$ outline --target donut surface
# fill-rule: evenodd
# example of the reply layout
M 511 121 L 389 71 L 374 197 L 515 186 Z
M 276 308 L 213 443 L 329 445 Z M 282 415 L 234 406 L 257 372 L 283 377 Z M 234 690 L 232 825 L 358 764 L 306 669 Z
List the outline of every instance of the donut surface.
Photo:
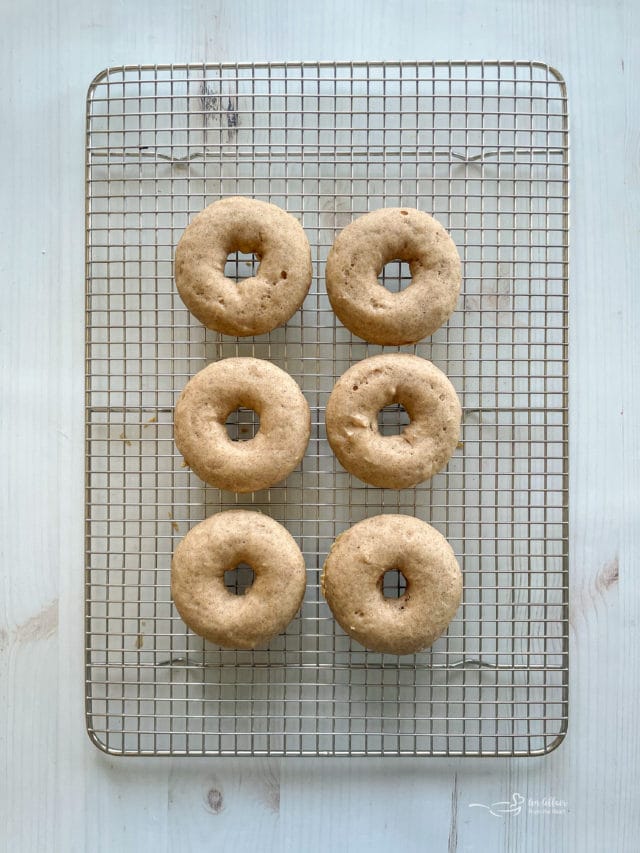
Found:
M 299 610 L 305 592 L 306 576 L 304 559 L 295 541 L 285 528 L 274 520 L 258 512 L 242 510 L 232 510 L 213 515 L 193 527 L 177 547 L 172 558 L 171 585 L 173 600 L 182 619 L 193 631 L 208 640 L 229 648 L 250 649 L 267 642 L 285 629 Z M 239 596 L 225 587 L 225 572 L 235 569 L 241 562 L 249 565 L 254 573 L 253 583 Z
M 219 488 L 237 492 L 251 492 L 268 487 L 286 478 L 302 459 L 310 437 L 310 412 L 308 404 L 296 382 L 285 372 L 270 362 L 253 358 L 228 358 L 209 365 L 192 377 L 177 401 L 174 417 L 174 439 L 188 466 L 204 481 Z M 228 415 L 240 407 L 254 410 L 260 417 L 259 431 L 248 441 L 232 441 L 225 426 Z
M 459 607 L 462 593 L 462 575 L 452 548 L 444 537 L 431 526 L 416 518 L 402 515 L 380 515 L 362 520 L 337 537 L 326 560 L 322 577 L 322 591 L 337 622 L 348 635 L 370 650 L 399 655 L 415 653 L 431 645 L 446 628 Z M 383 576 L 389 570 L 399 570 L 406 580 L 406 589 L 399 598 L 386 598 L 383 594 Z
M 455 309 L 461 285 L 461 262 L 454 242 L 440 223 L 426 213 L 410 208 L 384 208 L 364 215 L 350 223 L 337 237 L 329 254 L 326 266 L 326 285 L 332 307 L 339 319 L 351 332 L 369 342 L 385 345 L 398 345 L 416 342 L 431 334 L 447 320 Z M 377 280 L 383 267 L 393 259 L 408 262 L 411 274 L 411 283 L 400 292 L 392 293 Z
M 209 205 L 194 218 L 183 233 L 175 252 L 175 279 L 180 296 L 187 307 L 206 327 L 229 335 L 244 336 L 263 334 L 287 322 L 302 304 L 311 283 L 312 271 L 310 247 L 302 226 L 292 215 L 273 204 L 242 197 L 228 197 Z M 224 271 L 228 255 L 237 251 L 260 256 L 260 263 L 255 276 L 237 282 L 225 276 Z
M 358 362 L 344 373 L 336 383 L 326 406 L 326 426 L 328 440 L 336 456 L 345 469 L 365 482 L 378 487 L 396 489 L 412 487 L 429 478 L 444 467 L 456 448 L 460 437 L 461 407 L 455 390 L 446 376 L 429 361 L 410 354 L 397 353 L 377 355 Z M 390 404 L 402 404 L 411 420 L 399 435 L 381 435 L 378 426 L 378 413 Z

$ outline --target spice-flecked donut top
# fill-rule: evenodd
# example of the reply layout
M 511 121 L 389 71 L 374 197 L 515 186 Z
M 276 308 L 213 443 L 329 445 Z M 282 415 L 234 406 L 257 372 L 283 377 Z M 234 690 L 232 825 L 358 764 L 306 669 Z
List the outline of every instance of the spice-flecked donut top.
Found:
M 460 437 L 461 409 L 456 392 L 448 378 L 429 361 L 410 354 L 397 353 L 377 355 L 356 363 L 337 380 L 326 407 L 326 426 L 328 440 L 337 458 L 347 471 L 373 486 L 395 489 L 412 487 L 429 478 L 444 467 L 456 448 Z M 398 435 L 381 435 L 378 426 L 378 414 L 386 406 L 399 403 L 404 407 L 411 421 Z
M 440 223 L 426 213 L 410 208 L 384 208 L 364 215 L 347 225 L 338 235 L 329 254 L 326 266 L 326 287 L 332 307 L 339 319 L 351 332 L 369 342 L 384 345 L 400 345 L 416 342 L 431 334 L 443 324 L 455 310 L 461 284 L 461 262 L 454 242 Z M 383 267 L 393 259 L 408 262 L 411 274 L 411 283 L 400 292 L 392 293 L 377 280 Z
M 310 246 L 301 224 L 290 214 L 273 204 L 242 197 L 228 197 L 209 205 L 190 222 L 179 241 L 175 255 L 175 279 L 180 296 L 187 307 L 206 327 L 228 335 L 241 336 L 259 335 L 270 331 L 288 321 L 302 304 L 310 286 L 312 275 Z M 224 275 L 227 256 L 236 251 L 254 253 L 260 257 L 260 263 L 255 276 L 237 282 Z
M 294 539 L 281 524 L 257 511 L 232 510 L 213 515 L 193 527 L 177 547 L 173 556 L 171 575 L 172 598 L 183 620 L 193 631 L 210 641 L 231 648 L 250 649 L 265 643 L 283 631 L 299 610 L 305 592 L 306 574 L 304 559 Z M 225 572 L 235 569 L 241 562 L 249 565 L 254 573 L 253 584 L 241 595 L 237 595 L 225 586 Z
M 400 655 L 415 653 L 429 646 L 442 634 L 459 607 L 462 593 L 462 575 L 454 553 L 446 539 L 433 527 L 415 517 L 389 514 L 368 518 L 356 524 L 338 536 L 326 560 L 321 582 L 323 593 L 336 620 L 345 632 L 368 649 L 379 652 Z M 401 572 L 407 582 L 404 594 L 396 598 L 386 598 L 383 593 L 383 575 L 392 569 Z
M 174 440 L 189 467 L 204 481 L 219 488 L 237 492 L 251 492 L 271 486 L 287 477 L 303 458 L 309 439 L 311 423 L 309 406 L 298 385 L 287 373 L 268 361 L 252 358 L 228 358 L 209 365 L 192 377 L 177 401 L 174 417 Z M 260 419 L 259 431 L 248 441 L 232 441 L 225 426 L 228 416 L 239 407 L 255 410 Z

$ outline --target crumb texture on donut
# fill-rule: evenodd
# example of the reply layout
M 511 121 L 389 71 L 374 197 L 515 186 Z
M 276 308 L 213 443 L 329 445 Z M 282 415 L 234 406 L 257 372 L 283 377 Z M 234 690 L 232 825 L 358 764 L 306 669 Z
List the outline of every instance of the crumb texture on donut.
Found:
M 368 518 L 356 524 L 338 536 L 326 560 L 322 577 L 322 591 L 337 622 L 348 635 L 369 650 L 396 655 L 412 654 L 427 648 L 441 635 L 453 618 L 461 602 L 462 590 L 462 574 L 452 548 L 444 537 L 430 525 L 414 517 L 390 514 Z M 399 598 L 385 598 L 382 591 L 384 573 L 392 570 L 399 570 L 406 578 L 406 589 Z
M 336 238 L 326 263 L 326 286 L 332 307 L 341 322 L 354 334 L 367 341 L 383 345 L 399 345 L 417 342 L 435 331 L 451 316 L 455 309 L 461 285 L 461 262 L 454 242 L 440 223 L 426 213 L 410 208 L 384 208 L 361 216 L 345 227 Z M 383 267 L 393 259 L 409 263 L 411 284 L 400 292 L 392 293 L 377 280 Z
M 368 484 L 382 488 L 399 489 L 412 487 L 428 479 L 445 466 L 456 448 L 460 437 L 461 407 L 455 390 L 446 376 L 429 361 L 410 354 L 397 353 L 377 355 L 358 362 L 344 373 L 336 383 L 328 401 L 326 409 L 327 438 L 336 456 L 346 470 Z M 378 426 L 378 413 L 387 406 L 400 403 L 406 409 L 411 422 L 397 435 L 381 435 Z
M 252 358 L 229 358 L 210 364 L 191 378 L 177 401 L 174 417 L 174 439 L 188 466 L 204 481 L 221 489 L 244 493 L 266 488 L 286 478 L 303 458 L 309 440 L 311 426 L 309 406 L 297 383 L 284 371 L 268 361 Z M 227 432 L 226 421 L 229 415 L 240 407 L 254 410 L 260 418 L 260 428 L 252 439 L 245 441 L 233 441 Z
M 171 574 L 172 597 L 182 619 L 193 631 L 211 642 L 230 648 L 251 649 L 264 644 L 283 631 L 299 610 L 305 592 L 306 574 L 304 559 L 294 539 L 282 525 L 261 513 L 244 510 L 232 510 L 213 515 L 193 527 L 177 547 L 173 556 Z M 225 572 L 235 568 L 244 562 L 254 570 L 254 581 L 242 595 L 237 595 L 225 586 Z
M 209 205 L 190 222 L 179 241 L 175 255 L 175 279 L 180 296 L 187 307 L 206 327 L 228 335 L 246 336 L 266 333 L 287 322 L 300 307 L 310 287 L 312 276 L 312 267 L 310 247 L 302 226 L 293 216 L 275 205 L 245 197 L 227 197 Z M 224 269 L 228 255 L 234 252 L 254 253 L 261 259 L 256 275 L 237 282 L 225 276 Z

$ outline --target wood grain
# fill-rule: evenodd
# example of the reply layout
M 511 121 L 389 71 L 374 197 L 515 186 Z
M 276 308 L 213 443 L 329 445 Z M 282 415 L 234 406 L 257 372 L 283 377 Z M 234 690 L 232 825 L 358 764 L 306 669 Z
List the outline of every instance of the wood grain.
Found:
M 492 3 L 353 0 L 352 4 L 299 2 L 140 0 L 136 3 L 25 0 L 4 10 L 0 78 L 5 111 L 0 146 L 3 191 L 0 197 L 0 340 L 3 530 L 0 593 L 0 848 L 13 851 L 337 850 L 541 851 L 636 850 L 640 820 L 636 792 L 639 766 L 637 625 L 640 600 L 637 509 L 640 504 L 638 377 L 639 78 L 638 49 L 639 14 L 635 0 L 557 3 L 552 0 L 496 0 Z M 85 92 L 93 75 L 108 64 L 237 59 L 433 58 L 540 58 L 559 68 L 567 78 L 572 129 L 571 376 L 571 712 L 569 736 L 559 750 L 544 759 L 473 761 L 115 761 L 98 754 L 84 735 L 82 699 L 83 432 L 83 140 Z M 510 802 L 516 792 L 526 798 L 520 813 L 497 817 L 475 804 Z M 556 815 L 529 804 L 551 797 L 567 804 Z

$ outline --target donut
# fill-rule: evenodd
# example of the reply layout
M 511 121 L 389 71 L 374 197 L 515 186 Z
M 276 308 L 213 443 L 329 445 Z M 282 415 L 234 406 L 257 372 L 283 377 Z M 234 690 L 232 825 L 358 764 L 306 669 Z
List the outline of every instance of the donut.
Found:
M 337 237 L 329 254 L 326 266 L 326 284 L 329 298 L 335 314 L 352 333 L 369 342 L 384 345 L 400 345 L 416 342 L 431 334 L 447 320 L 455 309 L 461 285 L 461 262 L 454 242 L 442 226 L 428 214 L 411 208 L 384 208 L 359 217 L 344 228 Z M 412 283 L 402 291 L 394 293 L 379 283 L 378 278 L 384 266 L 392 260 L 408 261 Z
M 190 222 L 179 241 L 175 255 L 175 280 L 180 295 L 187 308 L 208 328 L 228 335 L 243 336 L 264 334 L 287 322 L 301 305 L 310 287 L 312 272 L 310 247 L 302 226 L 293 216 L 273 204 L 241 197 L 228 197 L 209 205 Z M 224 275 L 227 256 L 236 251 L 254 253 L 260 257 L 260 263 L 255 276 L 237 282 Z
M 271 486 L 287 477 L 303 458 L 310 436 L 310 412 L 308 404 L 296 382 L 285 372 L 270 362 L 253 358 L 228 358 L 209 365 L 191 378 L 176 403 L 174 417 L 174 440 L 188 466 L 205 482 L 216 487 L 236 492 L 251 492 Z M 252 409 L 260 416 L 260 427 L 254 437 L 246 441 L 232 441 L 225 426 L 227 416 L 240 407 Z
M 366 483 L 383 488 L 399 489 L 412 487 L 428 479 L 444 467 L 456 448 L 460 437 L 461 407 L 455 390 L 446 376 L 429 361 L 410 354 L 397 353 L 377 355 L 360 361 L 345 372 L 336 383 L 326 405 L 326 431 L 331 448 L 344 468 Z M 411 421 L 398 435 L 382 435 L 378 428 L 378 413 L 390 404 L 402 404 Z
M 444 537 L 430 525 L 413 517 L 402 515 L 378 515 L 359 522 L 337 537 L 325 562 L 321 583 L 323 594 L 336 620 L 346 633 L 366 648 L 374 651 L 399 655 L 412 654 L 430 646 L 445 629 L 460 606 L 462 591 L 462 575 L 452 548 Z M 389 570 L 398 570 L 406 579 L 406 590 L 396 599 L 383 596 L 383 576 Z
M 283 631 L 299 610 L 305 592 L 306 574 L 304 559 L 295 541 L 285 528 L 273 519 L 258 512 L 243 510 L 230 510 L 213 515 L 193 527 L 179 544 L 173 555 L 171 571 L 171 588 L 173 600 L 182 619 L 194 632 L 210 641 L 229 648 L 248 649 L 264 644 Z M 237 595 L 225 586 L 225 572 L 236 568 L 241 563 L 246 563 L 254 572 L 253 584 L 241 595 Z

